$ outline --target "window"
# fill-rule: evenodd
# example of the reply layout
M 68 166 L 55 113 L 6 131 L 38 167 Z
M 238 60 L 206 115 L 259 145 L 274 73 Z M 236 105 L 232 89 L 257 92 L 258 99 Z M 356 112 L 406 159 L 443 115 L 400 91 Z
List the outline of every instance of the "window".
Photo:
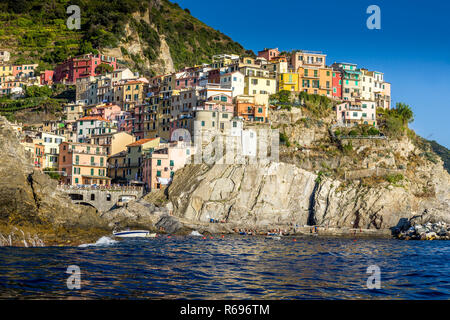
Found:
M 161 171 L 157 171 L 157 177 L 161 177 Z
M 258 108 L 258 113 L 262 113 L 262 111 L 263 113 L 262 108 Z
M 172 160 L 170 160 L 170 166 L 173 167 L 174 165 L 174 161 Z
M 224 113 L 226 114 L 222 114 L 222 118 L 228 118 L 228 114 Z
M 234 121 L 233 123 L 233 127 L 236 128 L 237 126 L 237 122 Z
M 205 121 L 201 121 L 201 126 L 204 127 L 205 125 Z
M 94 169 L 92 168 L 91 167 L 90 172 L 91 176 L 95 175 L 94 174 Z
M 90 199 L 91 197 L 91 201 L 95 201 L 95 194 L 91 194 Z
M 79 183 L 79 179 L 77 178 L 75 178 L 75 183 L 78 184 Z
M 157 162 L 157 166 L 161 166 L 161 160 L 158 159 Z

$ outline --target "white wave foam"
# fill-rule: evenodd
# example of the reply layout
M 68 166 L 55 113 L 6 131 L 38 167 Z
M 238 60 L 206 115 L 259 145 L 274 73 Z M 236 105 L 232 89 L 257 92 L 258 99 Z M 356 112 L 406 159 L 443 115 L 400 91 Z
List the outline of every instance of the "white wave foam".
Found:
M 195 230 L 191 232 L 190 235 L 191 236 L 204 236 L 197 231 Z
M 106 236 L 102 236 L 97 242 L 93 244 L 82 244 L 78 246 L 82 248 L 93 246 L 106 246 L 114 244 L 118 242 L 118 241 L 112 239 Z

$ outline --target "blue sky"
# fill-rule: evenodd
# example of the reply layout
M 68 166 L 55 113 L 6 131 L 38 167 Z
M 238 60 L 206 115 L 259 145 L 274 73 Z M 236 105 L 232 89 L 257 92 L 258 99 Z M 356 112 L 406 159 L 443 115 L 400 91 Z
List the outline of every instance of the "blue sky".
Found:
M 193 16 L 214 28 L 219 30 L 255 53 L 265 47 L 277 47 L 281 50 L 300 49 L 322 51 L 327 54 L 327 65 L 337 61 L 352 62 L 369 69 L 384 72 L 386 81 L 391 82 L 393 107 L 398 102 L 405 102 L 413 108 L 415 120 L 411 127 L 420 135 L 450 148 L 450 1 L 442 0 L 419 1 L 415 0 L 391 0 L 387 1 L 373 0 L 334 0 L 312 1 L 290 0 L 279 1 L 267 0 L 237 0 L 217 1 L 195 0 L 172 0 L 184 8 L 188 8 Z M 366 26 L 366 21 L 369 16 L 365 11 L 369 5 L 378 5 L 381 10 L 381 30 L 369 30 Z

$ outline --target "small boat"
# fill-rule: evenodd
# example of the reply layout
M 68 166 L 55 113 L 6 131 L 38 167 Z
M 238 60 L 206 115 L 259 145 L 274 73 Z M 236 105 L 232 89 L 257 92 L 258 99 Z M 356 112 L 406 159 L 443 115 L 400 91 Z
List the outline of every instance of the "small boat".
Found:
M 127 238 L 144 237 L 156 237 L 156 233 L 154 233 L 150 234 L 150 232 L 146 230 L 124 230 L 126 231 L 113 232 L 113 235 L 117 237 Z

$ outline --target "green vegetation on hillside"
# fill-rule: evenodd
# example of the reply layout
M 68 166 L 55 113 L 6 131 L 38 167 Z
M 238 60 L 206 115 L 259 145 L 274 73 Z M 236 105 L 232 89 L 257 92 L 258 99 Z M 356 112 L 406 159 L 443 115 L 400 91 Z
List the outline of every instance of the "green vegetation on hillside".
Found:
M 383 132 L 388 136 L 394 138 L 398 138 L 406 133 L 414 140 L 415 136 L 414 132 L 408 128 L 408 123 L 413 122 L 414 118 L 413 112 L 410 106 L 403 103 L 397 103 L 396 108 L 390 109 L 377 108 L 377 115 L 378 123 Z
M 282 90 L 270 96 L 270 103 L 283 108 L 290 110 L 294 107 L 301 107 L 303 111 L 311 116 L 316 119 L 325 117 L 329 115 L 333 108 L 334 104 L 332 100 L 325 96 L 314 94 L 309 94 L 305 92 L 291 92 L 286 90 Z
M 189 11 L 181 9 L 179 5 L 166 0 L 109 0 L 5 0 L 0 3 L 0 22 L 2 26 L 0 33 L 0 47 L 8 48 L 13 52 L 12 60 L 18 62 L 30 62 L 39 63 L 39 70 L 49 67 L 64 60 L 70 56 L 111 48 L 121 48 L 123 54 L 128 54 L 121 44 L 127 41 L 125 27 L 128 22 L 145 44 L 144 55 L 151 62 L 155 62 L 158 57 L 160 42 L 159 35 L 164 35 L 168 44 L 176 68 L 209 62 L 212 55 L 220 53 L 232 53 L 241 54 L 245 53 L 244 48 L 220 32 L 209 27 L 190 15 Z M 66 21 L 70 15 L 65 12 L 69 5 L 79 5 L 81 12 L 81 30 L 69 30 L 66 25 Z M 150 11 L 150 17 L 142 16 L 139 22 L 132 17 L 134 13 L 143 14 Z M 141 64 L 143 57 L 130 55 L 130 57 L 137 65 Z M 149 20 L 152 26 L 144 21 Z
M 29 86 L 25 88 L 24 98 L 18 99 L 13 99 L 8 96 L 4 96 L 0 97 L 0 115 L 4 116 L 11 121 L 15 120 L 14 114 L 19 111 L 42 111 L 46 113 L 56 114 L 62 111 L 63 104 L 74 99 L 74 90 L 73 86 L 67 86 L 60 84 L 58 84 L 51 87 L 47 86 Z
M 428 143 L 434 152 L 435 153 L 443 160 L 444 164 L 444 168 L 450 173 L 450 150 L 434 141 L 435 140 L 429 141 L 424 139 L 424 141 Z

